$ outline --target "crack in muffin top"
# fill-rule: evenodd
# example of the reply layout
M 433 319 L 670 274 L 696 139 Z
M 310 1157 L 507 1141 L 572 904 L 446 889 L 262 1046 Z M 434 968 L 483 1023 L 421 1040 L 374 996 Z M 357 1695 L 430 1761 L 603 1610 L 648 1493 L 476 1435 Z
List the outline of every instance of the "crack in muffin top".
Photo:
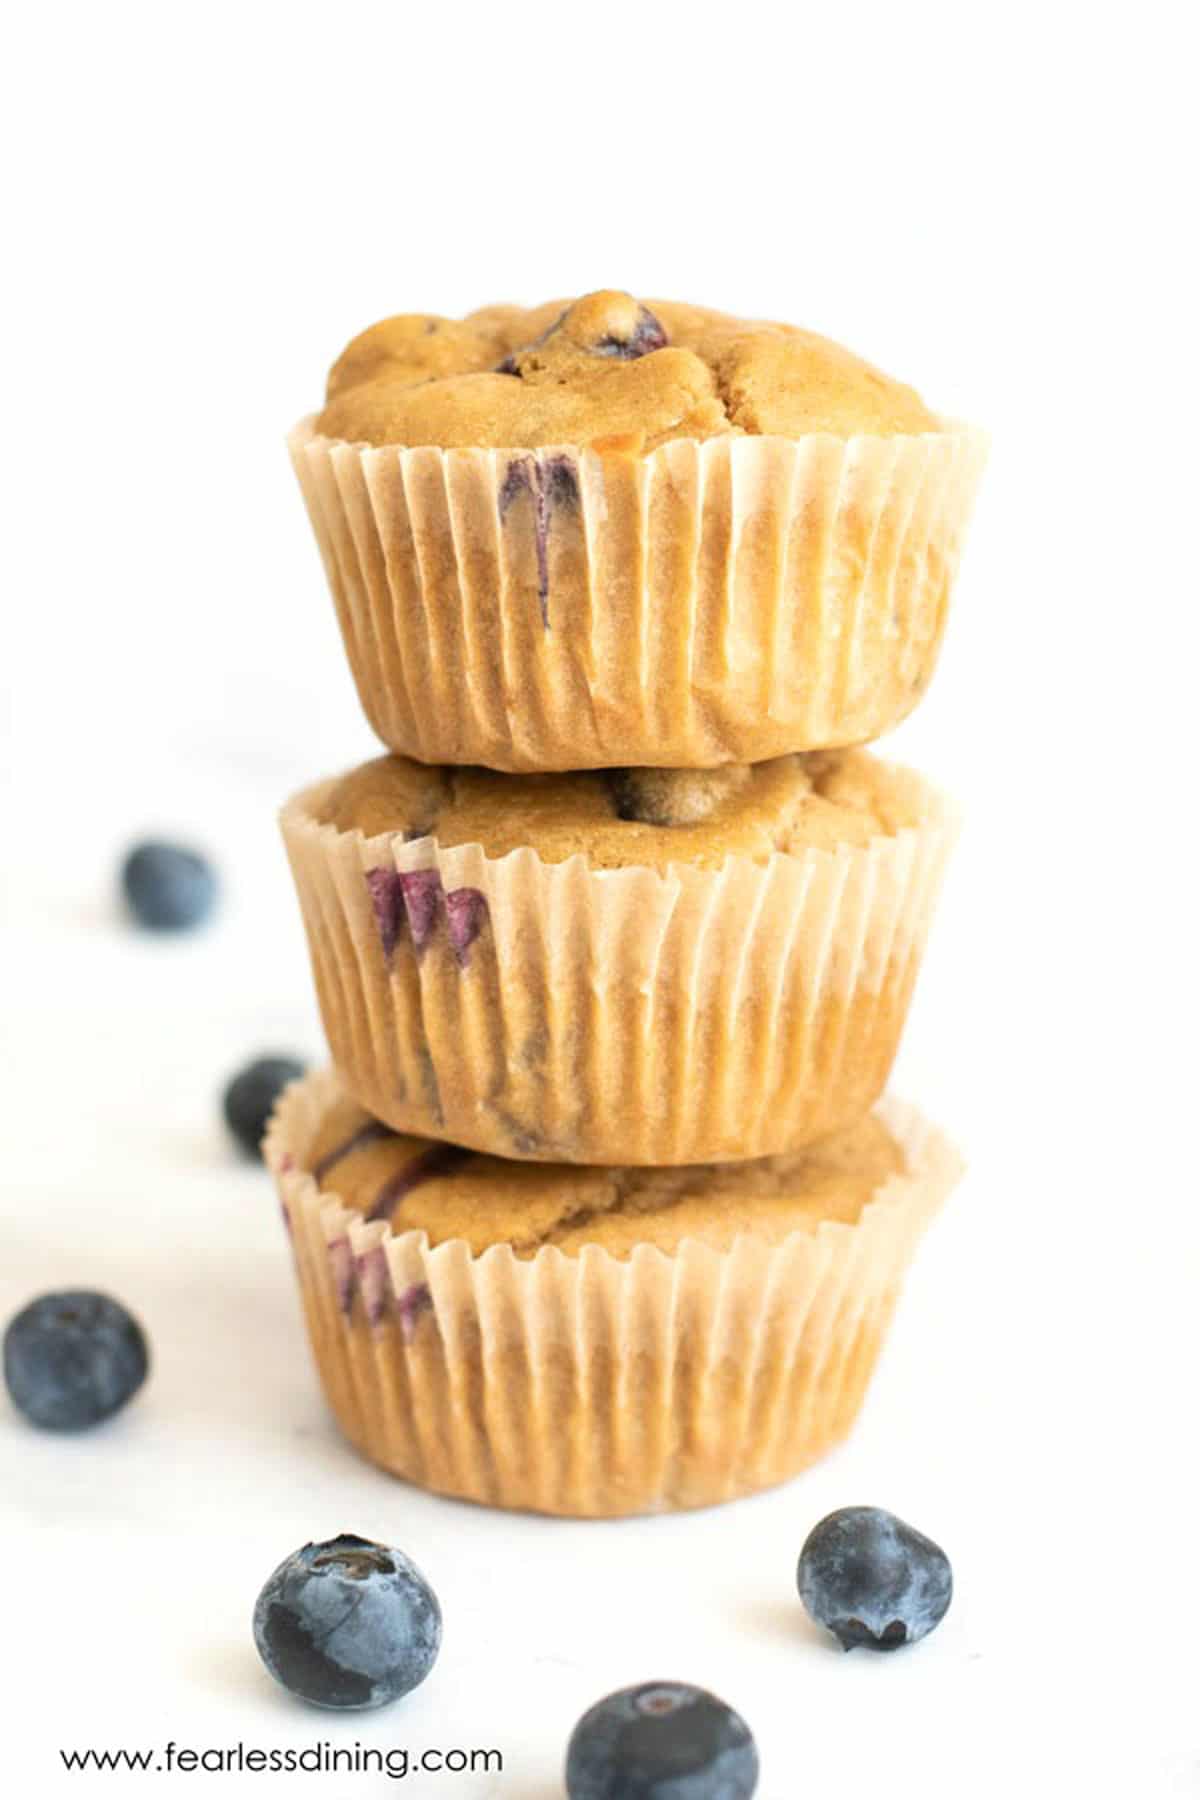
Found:
M 317 431 L 327 438 L 378 445 L 519 448 L 559 445 L 640 452 L 670 441 L 728 435 L 917 434 L 941 428 L 916 393 L 832 341 L 792 325 L 742 319 L 706 308 L 664 301 L 642 302 L 623 292 L 604 289 L 571 302 L 555 301 L 531 308 L 491 305 L 460 320 L 406 313 L 383 320 L 354 338 L 332 367 Z
M 874 1115 L 798 1153 L 741 1163 L 669 1168 L 619 1168 L 513 1162 L 388 1131 L 349 1099 L 341 1098 L 327 1112 L 305 1159 L 323 1193 L 332 1194 L 364 1219 L 385 1220 L 393 1232 L 424 1230 L 432 1245 L 463 1238 L 474 1256 L 497 1244 L 509 1245 L 519 1257 L 530 1257 L 547 1244 L 574 1255 L 591 1242 L 622 1258 L 644 1242 L 671 1254 L 686 1239 L 697 1239 L 719 1250 L 728 1250 L 740 1234 L 778 1243 L 797 1230 L 813 1232 L 824 1219 L 853 1224 L 889 1177 L 907 1172 L 902 1149 L 879 1118 Z
M 763 763 L 702 770 L 633 769 L 515 776 L 478 768 L 431 767 L 394 754 L 358 766 L 335 782 L 317 807 L 320 819 L 342 831 L 360 830 L 368 839 L 390 832 L 410 839 L 433 834 L 442 848 L 477 843 L 494 859 L 526 845 L 551 864 L 581 853 L 598 870 L 686 862 L 700 868 L 717 868 L 732 854 L 765 860 L 773 853 L 860 846 L 914 824 L 913 801 L 885 763 L 861 750 L 794 754 Z

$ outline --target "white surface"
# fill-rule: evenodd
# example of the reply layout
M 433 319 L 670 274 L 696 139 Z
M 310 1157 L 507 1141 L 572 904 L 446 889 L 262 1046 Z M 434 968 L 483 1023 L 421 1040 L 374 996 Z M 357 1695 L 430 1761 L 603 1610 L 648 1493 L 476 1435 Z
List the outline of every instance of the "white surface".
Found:
M 1194 1665 L 1196 1183 L 1194 870 L 1196 296 L 1183 251 L 1194 235 L 1194 66 L 1179 5 L 796 9 L 744 3 L 708 27 L 693 8 L 332 8 L 26 8 L 0 78 L 8 207 L 5 318 L 4 1190 L 0 1314 L 62 1282 L 108 1285 L 144 1315 L 155 1345 L 154 1382 L 122 1422 L 81 1443 L 38 1437 L 0 1409 L 5 1791 L 27 1795 L 191 1792 L 184 1778 L 62 1775 L 57 1749 L 310 1742 L 501 1747 L 503 1777 L 310 1777 L 307 1791 L 553 1800 L 564 1741 L 578 1713 L 609 1687 L 658 1674 L 704 1681 L 744 1709 L 762 1746 L 762 1800 L 807 1794 L 1164 1796 L 1200 1792 Z M 961 1138 L 972 1172 L 921 1258 L 862 1425 L 848 1448 L 787 1490 L 708 1515 L 606 1526 L 495 1517 L 391 1485 L 341 1447 L 316 1393 L 271 1189 L 229 1155 L 214 1109 L 228 1071 L 261 1047 L 320 1049 L 305 954 L 272 814 L 290 787 L 370 751 L 281 439 L 343 340 L 375 315 L 615 284 L 801 320 L 840 337 L 994 431 L 993 457 L 938 681 L 894 747 L 957 791 L 969 813 L 896 1080 Z M 340 1722 L 295 1708 L 257 1668 L 247 1621 L 261 1579 L 296 1544 L 346 1528 L 397 1541 L 428 1570 L 446 1609 L 445 1652 L 427 1686 L 386 1714 Z M 830 1507 L 862 1499 L 889 1505 L 943 1541 L 956 1565 L 956 1604 L 937 1637 L 897 1658 L 840 1657 L 806 1629 L 791 1582 L 803 1534 Z M 111 873 L 123 845 L 148 827 L 207 842 L 228 884 L 220 925 L 192 943 L 142 942 L 112 912 Z M 191 1776 L 196 1792 L 272 1792 L 279 1779 Z

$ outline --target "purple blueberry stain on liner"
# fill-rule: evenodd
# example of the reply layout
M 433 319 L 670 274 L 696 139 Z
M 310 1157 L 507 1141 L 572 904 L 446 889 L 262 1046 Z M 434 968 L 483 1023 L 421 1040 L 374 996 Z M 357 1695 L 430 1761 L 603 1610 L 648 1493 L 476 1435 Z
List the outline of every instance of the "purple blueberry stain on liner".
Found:
M 418 955 L 424 950 L 436 927 L 441 891 L 441 878 L 436 870 L 426 869 L 402 872 L 379 867 L 366 872 L 366 880 L 385 961 L 390 964 L 403 930 L 407 926 Z
M 499 515 L 503 519 L 512 505 L 522 493 L 534 494 L 536 478 L 536 461 L 530 454 L 509 460 L 498 496 Z
M 499 512 L 502 520 L 522 493 L 529 494 L 533 506 L 535 551 L 538 575 L 538 594 L 544 628 L 548 628 L 548 591 L 549 587 L 548 556 L 549 506 L 545 471 L 541 460 L 529 454 L 509 461 L 498 499 Z M 548 460 L 562 465 L 567 459 L 559 457 Z
M 490 915 L 487 899 L 481 891 L 471 886 L 446 891 L 445 899 L 449 939 L 456 959 L 461 969 L 467 965 L 471 947 L 481 932 Z
M 400 873 L 398 877 L 413 943 L 418 955 L 425 949 L 436 927 L 438 910 L 442 895 L 441 875 L 433 868 Z
M 561 453 L 546 458 L 539 464 L 544 489 L 550 504 L 566 508 L 579 506 L 580 492 L 577 467 L 571 458 Z
M 383 1185 L 370 1209 L 364 1216 L 366 1222 L 390 1221 L 403 1198 L 422 1182 L 449 1174 L 475 1153 L 467 1149 L 453 1144 L 435 1144 L 411 1159 Z
M 348 1236 L 344 1235 L 328 1242 L 328 1252 L 339 1308 L 343 1315 L 349 1317 L 353 1306 L 354 1274 L 354 1261 Z
M 414 1339 L 417 1325 L 421 1316 L 433 1307 L 431 1290 L 426 1283 L 417 1283 L 403 1290 L 397 1298 L 397 1311 L 404 1340 L 409 1343 Z
M 390 1287 L 390 1277 L 386 1255 L 382 1245 L 377 1245 L 356 1260 L 356 1268 L 360 1292 L 367 1321 L 372 1328 L 378 1327 L 385 1315 Z
M 549 595 L 548 543 L 552 506 L 578 507 L 580 494 L 577 470 L 571 459 L 560 454 L 541 459 L 531 456 L 515 458 L 509 462 L 498 496 L 498 507 L 502 521 L 521 493 L 528 493 L 533 503 L 535 552 L 538 578 L 538 596 L 543 628 L 549 630 L 548 599 Z
M 405 916 L 402 877 L 393 869 L 378 867 L 367 871 L 365 877 L 384 956 L 387 962 L 391 961 Z

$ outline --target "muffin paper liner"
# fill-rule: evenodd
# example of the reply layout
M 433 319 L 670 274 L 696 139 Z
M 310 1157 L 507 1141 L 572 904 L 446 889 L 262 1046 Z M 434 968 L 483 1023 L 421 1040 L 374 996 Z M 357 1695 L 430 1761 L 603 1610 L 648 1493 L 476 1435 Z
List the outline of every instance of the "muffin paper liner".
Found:
M 863 1115 L 882 1092 L 894 1057 L 956 821 L 940 796 L 912 772 L 889 764 L 886 773 L 914 825 L 860 847 L 775 854 L 762 863 L 734 854 L 716 871 L 685 864 L 597 871 L 582 856 L 547 864 L 529 847 L 490 859 L 479 844 L 444 848 L 434 837 L 366 836 L 317 822 L 329 782 L 300 794 L 283 810 L 282 826 L 302 906 L 324 1025 L 335 1068 L 365 1109 L 397 1129 L 506 1156 L 547 1161 L 659 1165 L 731 1160 L 790 1151 Z
M 309 417 L 292 431 L 289 446 L 336 603 L 349 660 L 367 718 L 385 745 L 425 761 L 528 771 L 631 765 L 685 767 L 763 760 L 785 752 L 867 742 L 898 723 L 915 705 L 933 673 L 964 532 L 986 455 L 985 435 L 961 423 L 913 436 L 732 437 L 673 442 L 645 455 L 565 447 L 534 451 L 372 447 L 323 439 Z
M 729 1499 L 787 1480 L 846 1434 L 859 1409 L 903 1276 L 921 1233 L 962 1172 L 956 1152 L 915 1111 L 888 1100 L 880 1112 L 906 1153 L 907 1173 L 889 1178 L 853 1225 L 827 1220 L 776 1245 L 747 1234 L 725 1253 L 690 1239 L 671 1257 L 646 1244 L 621 1261 L 596 1244 L 571 1257 L 551 1245 L 522 1260 L 503 1244 L 474 1259 L 460 1238 L 430 1248 L 426 1234 L 363 1221 L 301 1168 L 339 1084 L 322 1072 L 287 1090 L 264 1147 L 281 1192 L 311 1340 L 326 1395 L 345 1435 L 370 1460 L 420 1486 L 493 1506 L 592 1517 L 697 1507 Z

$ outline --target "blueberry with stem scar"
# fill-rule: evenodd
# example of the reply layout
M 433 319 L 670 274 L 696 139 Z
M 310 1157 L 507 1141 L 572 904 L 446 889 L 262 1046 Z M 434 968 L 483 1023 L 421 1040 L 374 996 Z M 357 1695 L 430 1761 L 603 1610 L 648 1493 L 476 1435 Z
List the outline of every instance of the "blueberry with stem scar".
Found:
M 255 1642 L 266 1668 L 283 1687 L 311 1704 L 337 1710 L 362 1710 L 380 1707 L 411 1691 L 427 1677 L 441 1648 L 442 1622 L 438 1600 L 424 1577 L 403 1551 L 349 1534 L 325 1542 L 307 1544 L 280 1564 L 264 1585 L 254 1609 L 253 1628 Z
M 928 1635 L 947 1613 L 952 1597 L 951 1563 L 939 1546 L 889 1512 L 875 1507 L 851 1506 L 828 1515 L 811 1532 L 800 1555 L 797 1578 L 800 1596 L 812 1619 L 832 1632 L 846 1651 L 859 1646 L 889 1652 Z
M 582 1717 L 569 1740 L 565 1773 L 568 1800 L 749 1800 L 758 1785 L 758 1759 L 754 1740 L 744 1720 L 724 1702 L 708 1691 L 682 1683 L 655 1682 L 624 1689 L 607 1696 Z

